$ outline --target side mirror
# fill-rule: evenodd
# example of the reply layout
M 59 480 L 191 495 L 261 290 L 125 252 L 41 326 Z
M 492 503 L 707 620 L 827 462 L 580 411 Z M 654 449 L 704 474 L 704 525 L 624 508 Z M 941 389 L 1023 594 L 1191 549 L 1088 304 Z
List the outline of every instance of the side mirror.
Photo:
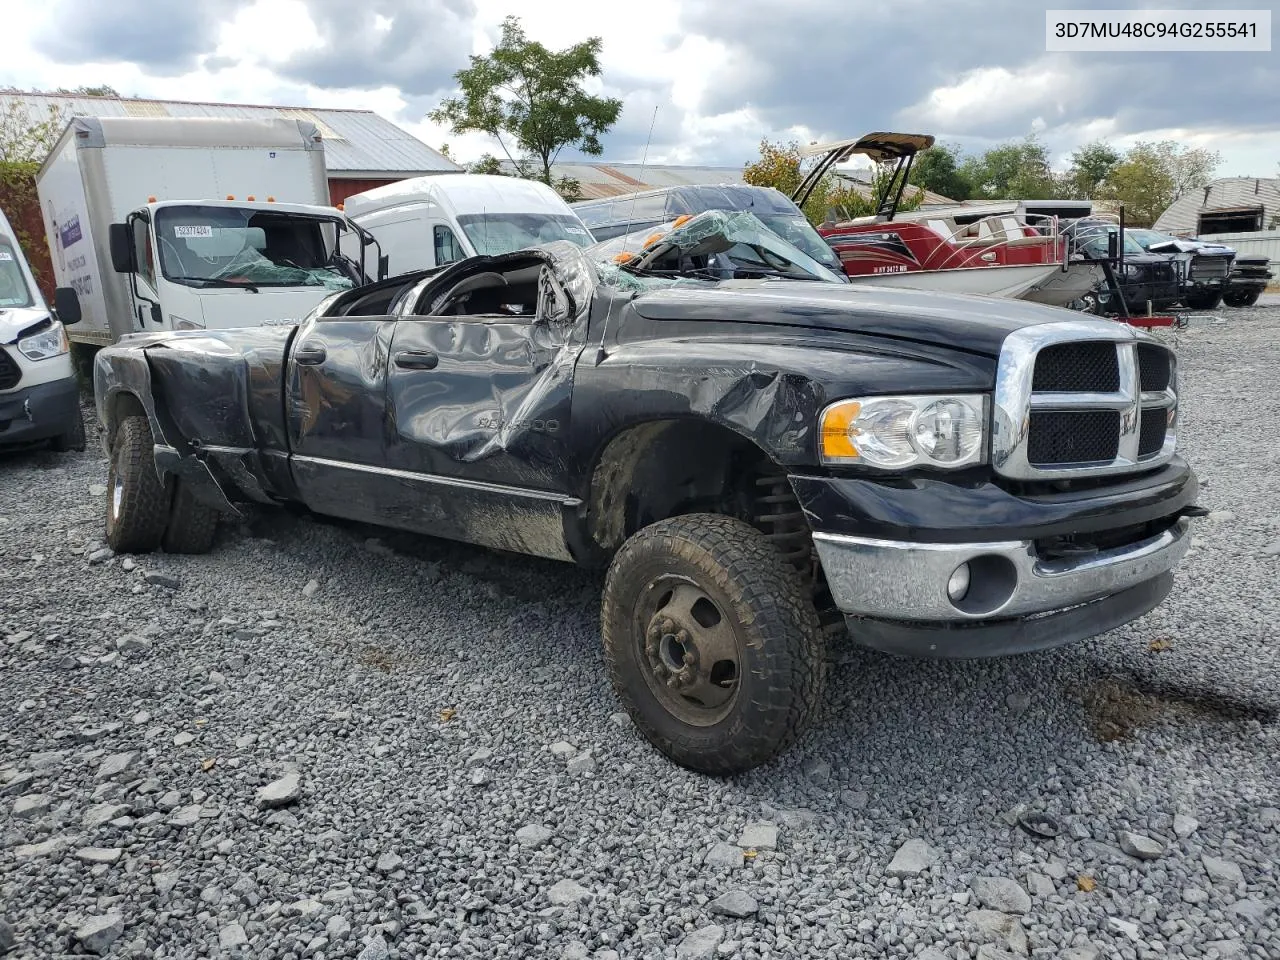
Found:
M 56 287 L 54 295 L 54 312 L 58 320 L 65 326 L 79 323 L 83 317 L 77 291 L 70 287 Z
M 163 318 L 162 310 L 160 304 L 156 302 L 152 302 L 150 306 L 150 313 L 152 322 L 158 326 L 162 324 Z
M 378 258 L 377 275 L 377 279 L 380 281 L 389 277 L 389 254 L 383 254 Z
M 113 269 L 118 273 L 134 273 L 137 269 L 134 246 L 129 223 L 111 223 L 109 227 L 109 245 Z

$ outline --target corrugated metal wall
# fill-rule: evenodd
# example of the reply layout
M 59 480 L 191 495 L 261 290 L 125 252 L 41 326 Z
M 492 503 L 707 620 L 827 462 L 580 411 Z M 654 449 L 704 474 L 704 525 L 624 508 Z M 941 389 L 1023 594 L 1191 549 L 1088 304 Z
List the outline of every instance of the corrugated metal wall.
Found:
M 1270 228 L 1272 219 L 1280 215 L 1280 179 L 1248 178 L 1224 178 L 1192 191 L 1176 200 L 1155 222 L 1154 229 L 1170 233 L 1196 233 L 1199 229 L 1199 214 L 1204 211 L 1261 206 L 1264 210 L 1263 229 Z
M 1272 282 L 1280 281 L 1280 232 L 1275 230 L 1252 233 L 1204 234 L 1204 239 L 1227 245 L 1235 249 L 1238 255 L 1267 256 L 1270 261 L 1272 271 L 1279 275 Z

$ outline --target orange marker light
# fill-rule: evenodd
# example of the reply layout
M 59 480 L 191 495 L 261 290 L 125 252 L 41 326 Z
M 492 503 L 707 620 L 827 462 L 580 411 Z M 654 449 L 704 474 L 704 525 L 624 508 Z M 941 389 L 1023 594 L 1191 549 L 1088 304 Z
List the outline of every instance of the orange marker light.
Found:
M 266 198 L 266 202 L 270 203 L 274 203 L 276 201 L 275 200 L 274 196 L 269 196 Z
M 147 202 L 149 203 L 153 203 L 157 202 L 157 197 L 154 195 L 149 195 Z
M 851 435 L 857 435 L 857 429 L 852 426 L 861 411 L 861 404 L 855 402 L 837 404 L 827 409 L 822 417 L 820 442 L 823 455 L 827 458 L 839 458 L 856 459 L 859 455 L 852 442 Z
M 677 228 L 681 226 L 685 223 L 692 219 L 692 215 L 680 215 L 674 222 L 674 227 Z
M 246 200 L 252 202 L 256 199 L 254 195 L 250 194 L 251 195 L 247 195 Z
M 623 251 L 613 257 L 613 262 L 620 264 L 626 263 L 634 259 L 634 254 L 628 251 Z
M 231 201 L 235 200 L 235 199 L 234 195 L 232 195 L 228 194 L 227 196 L 226 194 L 226 200 Z
M 336 204 L 336 209 L 340 210 L 340 211 L 345 209 L 344 203 L 339 202 L 341 203 Z
M 646 249 L 656 244 L 663 238 L 664 234 L 660 232 L 653 233 L 645 241 L 643 245 Z

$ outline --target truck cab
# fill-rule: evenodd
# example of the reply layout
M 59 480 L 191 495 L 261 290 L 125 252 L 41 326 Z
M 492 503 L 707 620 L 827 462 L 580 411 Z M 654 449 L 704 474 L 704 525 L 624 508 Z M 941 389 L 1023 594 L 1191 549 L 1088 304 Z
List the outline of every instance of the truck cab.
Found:
M 79 387 L 73 371 L 65 325 L 77 322 L 74 297 L 66 297 L 72 291 L 59 289 L 57 299 L 67 303 L 60 315 L 48 309 L 15 233 L 5 215 L 0 210 L 0 449 L 50 440 L 58 450 L 84 450 L 85 434 L 79 402 Z
M 440 267 L 475 255 L 494 256 L 558 240 L 568 240 L 583 248 L 593 242 L 590 232 L 572 208 L 552 188 L 538 181 L 504 176 L 472 174 L 439 174 L 408 179 L 348 197 L 342 209 L 351 222 L 375 237 L 387 259 L 388 275 L 394 276 L 416 270 Z M 343 239 L 343 251 L 354 260 L 360 255 L 358 234 Z
M 300 318 L 331 292 L 359 285 L 368 279 L 358 263 L 339 251 L 339 239 L 353 230 L 337 208 L 229 198 L 222 201 L 153 201 L 131 212 L 123 222 L 111 224 L 109 232 L 112 269 L 128 278 L 129 305 L 125 316 L 108 318 L 113 333 L 240 327 Z M 357 251 L 369 242 L 356 234 Z

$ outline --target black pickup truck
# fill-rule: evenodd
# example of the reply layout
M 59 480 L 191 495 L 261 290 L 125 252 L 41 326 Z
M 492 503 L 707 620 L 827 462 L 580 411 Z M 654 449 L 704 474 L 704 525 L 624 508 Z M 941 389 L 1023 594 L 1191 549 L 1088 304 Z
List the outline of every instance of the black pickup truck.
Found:
M 1164 346 L 1127 326 L 1023 302 L 766 277 L 727 280 L 672 277 L 645 254 L 601 262 L 573 244 L 557 243 L 517 253 L 478 258 L 336 294 L 299 323 L 284 326 L 129 336 L 95 358 L 96 401 L 110 455 L 107 534 L 117 551 L 208 551 L 219 515 L 236 516 L 247 503 L 299 502 L 315 512 L 607 569 L 602 609 L 604 660 L 618 695 L 643 734 L 674 762 L 715 775 L 734 774 L 766 762 L 796 739 L 820 703 L 829 640 L 840 637 L 896 654 L 965 658 L 1037 650 L 1098 634 L 1143 615 L 1167 596 L 1196 508 L 1197 480 L 1174 449 L 1178 397 L 1175 358 Z

